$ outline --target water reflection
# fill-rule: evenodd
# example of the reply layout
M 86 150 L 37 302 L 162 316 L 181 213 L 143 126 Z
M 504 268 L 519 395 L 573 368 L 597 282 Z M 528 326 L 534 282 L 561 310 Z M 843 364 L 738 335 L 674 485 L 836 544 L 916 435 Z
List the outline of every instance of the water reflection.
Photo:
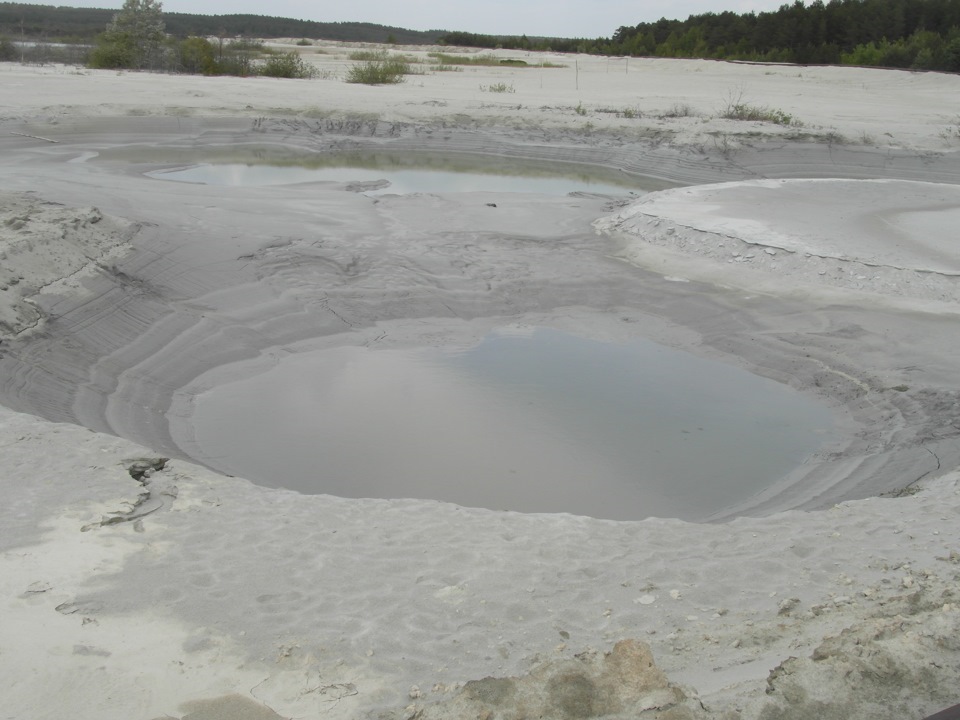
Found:
M 327 153 L 309 153 L 288 148 L 248 146 L 181 148 L 135 146 L 107 150 L 100 153 L 100 161 L 168 165 L 165 169 L 150 171 L 147 175 L 158 179 L 226 186 L 261 186 L 310 182 L 358 183 L 386 179 L 393 185 L 384 192 L 460 192 L 471 191 L 532 192 L 554 194 L 581 191 L 615 194 L 649 192 L 676 186 L 671 183 L 598 165 L 459 153 L 438 153 L 434 151 L 407 152 L 386 150 Z
M 321 181 L 352 184 L 386 182 L 384 186 L 362 190 L 368 195 L 422 193 L 491 192 L 531 193 L 562 195 L 578 191 L 620 195 L 639 189 L 637 185 L 608 183 L 590 178 L 508 175 L 421 169 L 372 169 L 353 167 L 325 167 L 311 168 L 287 166 L 230 164 L 206 164 L 169 171 L 153 172 L 148 175 L 158 179 L 222 186 L 269 186 Z
M 612 519 L 637 519 L 652 515 L 698 519 L 746 498 L 790 472 L 820 445 L 833 420 L 828 409 L 781 385 L 729 366 L 641 340 L 623 344 L 603 343 L 544 328 L 492 334 L 471 350 L 457 351 L 432 348 L 403 351 L 349 347 L 290 355 L 270 370 L 241 381 L 222 385 L 197 398 L 191 423 L 205 463 L 266 485 L 351 497 L 434 498 L 464 505 L 532 512 L 568 512 Z

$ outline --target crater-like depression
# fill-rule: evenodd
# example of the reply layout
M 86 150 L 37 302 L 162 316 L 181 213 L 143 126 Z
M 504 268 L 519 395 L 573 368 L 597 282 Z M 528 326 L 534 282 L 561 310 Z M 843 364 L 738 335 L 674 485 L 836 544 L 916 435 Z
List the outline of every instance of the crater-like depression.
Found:
M 117 202 L 116 214 L 140 220 L 132 254 L 86 281 L 93 294 L 79 302 L 54 294 L 44 301 L 51 333 L 9 356 L 11 405 L 123 436 L 265 486 L 347 497 L 433 499 L 473 507 L 534 513 L 569 513 L 622 521 L 656 516 L 698 520 L 720 519 L 768 503 L 813 478 L 825 488 L 859 462 L 830 466 L 853 426 L 844 405 L 796 388 L 821 387 L 819 360 L 783 367 L 782 357 L 795 353 L 791 324 L 807 322 L 802 306 L 672 277 L 624 261 L 622 238 L 598 232 L 593 222 L 670 183 L 596 165 L 410 152 L 312 153 L 281 148 L 223 144 L 190 148 L 133 144 L 70 157 L 72 173 L 90 173 Z M 761 304 L 771 328 L 757 332 L 743 319 Z
M 351 497 L 432 498 L 469 506 L 530 512 L 567 512 L 611 519 L 636 519 L 652 515 L 691 518 L 704 518 L 765 488 L 794 469 L 822 443 L 833 423 L 827 407 L 785 386 L 734 367 L 640 339 L 625 343 L 595 341 L 550 328 L 500 328 L 470 348 L 373 349 L 353 346 L 311 350 L 222 367 L 200 382 L 210 388 L 196 394 L 187 389 L 176 409 L 192 455 L 212 467 L 271 486 Z

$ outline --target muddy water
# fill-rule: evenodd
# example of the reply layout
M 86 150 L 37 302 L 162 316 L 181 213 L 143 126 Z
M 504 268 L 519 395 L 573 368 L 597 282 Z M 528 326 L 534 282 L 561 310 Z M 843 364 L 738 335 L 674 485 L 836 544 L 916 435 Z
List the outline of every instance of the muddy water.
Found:
M 566 512 L 613 519 L 637 519 L 653 515 L 698 519 L 741 501 L 791 472 L 817 449 L 833 427 L 829 409 L 777 383 L 730 366 L 641 340 L 620 344 L 592 341 L 547 328 L 495 332 L 471 349 L 426 348 L 407 350 L 344 347 L 285 356 L 270 370 L 214 388 L 195 398 L 190 423 L 204 463 L 265 485 L 351 497 L 432 498 L 470 506 L 530 512 Z
M 321 155 L 317 154 L 279 155 L 269 152 L 255 153 L 249 150 L 235 157 L 223 153 L 206 159 L 199 157 L 190 158 L 191 165 L 147 172 L 154 179 L 224 186 L 263 186 L 315 182 L 334 182 L 348 185 L 377 184 L 370 188 L 358 188 L 369 194 L 392 194 L 458 192 L 514 192 L 556 195 L 577 192 L 612 194 L 642 193 L 674 186 L 661 180 L 628 174 L 597 166 L 527 161 L 517 159 L 468 157 L 422 153 L 392 153 L 388 152 Z M 141 161 L 148 158 L 128 154 L 122 158 Z M 178 156 L 172 155 L 165 160 L 176 162 Z M 152 156 L 153 161 L 163 156 Z

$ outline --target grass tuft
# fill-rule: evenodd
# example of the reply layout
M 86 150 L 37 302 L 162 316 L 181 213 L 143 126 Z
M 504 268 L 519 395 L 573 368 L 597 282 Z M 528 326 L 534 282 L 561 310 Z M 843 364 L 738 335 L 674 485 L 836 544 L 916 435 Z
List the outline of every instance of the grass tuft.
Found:
M 660 119 L 669 119 L 685 117 L 691 117 L 697 114 L 693 107 L 686 103 L 674 103 L 670 108 L 660 115 Z
M 481 85 L 480 90 L 485 92 L 502 93 L 514 93 L 516 88 L 511 84 L 509 85 L 503 82 L 501 82 L 485 86 Z
M 742 88 L 729 92 L 725 107 L 720 114 L 720 118 L 744 121 L 767 122 L 779 125 L 797 127 L 802 126 L 802 122 L 780 109 L 751 105 L 743 100 L 744 92 Z
M 733 106 L 720 115 L 724 118 L 728 119 L 746 121 L 767 122 L 785 126 L 798 126 L 803 124 L 791 115 L 782 110 L 763 106 L 754 106 L 747 104 L 742 104 Z

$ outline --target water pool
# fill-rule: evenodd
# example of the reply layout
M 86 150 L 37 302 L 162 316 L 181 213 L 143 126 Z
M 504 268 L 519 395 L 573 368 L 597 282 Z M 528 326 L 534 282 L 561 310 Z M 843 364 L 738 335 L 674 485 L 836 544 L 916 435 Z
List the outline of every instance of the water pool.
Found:
M 829 408 L 785 386 L 731 366 L 639 339 L 626 343 L 598 342 L 548 328 L 495 331 L 473 348 L 374 349 L 348 346 L 287 355 L 270 368 L 218 386 L 193 398 L 189 423 L 201 462 L 265 485 L 348 497 L 431 498 L 469 506 L 528 512 L 566 512 L 610 519 L 637 519 L 653 515 L 700 519 L 751 496 L 794 470 L 821 445 L 834 424 Z
M 388 194 L 470 192 L 501 192 L 561 195 L 573 192 L 586 192 L 621 195 L 647 192 L 674 186 L 656 179 L 629 174 L 603 167 L 555 162 L 538 162 L 517 159 L 393 152 L 279 156 L 275 154 L 252 155 L 248 152 L 235 158 L 222 154 L 206 159 L 201 156 L 191 159 L 191 165 L 151 171 L 146 174 L 154 179 L 222 186 L 266 186 L 316 182 L 333 182 L 352 186 L 368 194 Z

